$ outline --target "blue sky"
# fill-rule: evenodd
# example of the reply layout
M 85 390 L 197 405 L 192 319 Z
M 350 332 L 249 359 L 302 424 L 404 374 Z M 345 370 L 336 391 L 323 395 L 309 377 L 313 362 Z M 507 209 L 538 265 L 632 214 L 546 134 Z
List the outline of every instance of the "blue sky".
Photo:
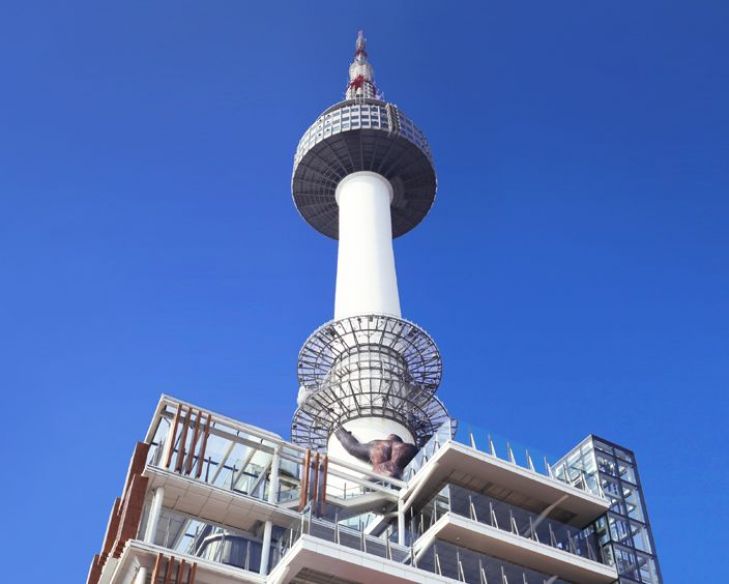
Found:
M 415 120 L 431 140 L 440 182 L 436 205 L 420 227 L 395 242 L 403 313 L 429 330 L 442 350 L 446 372 L 440 394 L 456 417 L 558 456 L 591 431 L 636 450 L 665 578 L 674 584 L 711 581 L 726 571 L 719 543 L 726 542 L 729 297 L 729 43 L 726 2 L 537 2 L 251 3 L 239 1 L 17 2 L 4 6 L 0 38 L 0 150 L 1 364 L 5 413 L 2 428 L 5 519 L 13 557 L 4 574 L 32 581 L 80 582 L 100 544 L 113 498 L 119 494 L 133 443 L 142 438 L 160 393 L 168 393 L 286 435 L 296 396 L 295 359 L 305 336 L 332 315 L 336 244 L 308 228 L 291 203 L 289 183 L 293 153 L 299 136 L 322 109 L 342 97 L 356 30 L 364 27 L 380 88 Z

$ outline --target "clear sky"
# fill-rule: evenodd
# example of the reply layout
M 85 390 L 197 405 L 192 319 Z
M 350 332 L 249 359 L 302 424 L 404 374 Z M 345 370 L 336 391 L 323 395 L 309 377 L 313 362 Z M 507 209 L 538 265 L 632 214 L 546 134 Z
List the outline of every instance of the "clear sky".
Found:
M 365 28 L 379 87 L 414 119 L 431 140 L 439 178 L 437 202 L 424 223 L 395 243 L 403 314 L 427 328 L 442 349 L 445 368 L 440 394 L 456 417 L 558 456 L 591 432 L 628 446 L 637 453 L 664 574 L 670 584 L 716 581 L 726 573 L 728 361 L 729 321 L 729 5 L 725 2 L 291 2 L 198 1 L 58 2 L 5 2 L 0 29 L 0 255 L 2 262 L 0 294 L 4 532 L 4 581 L 79 583 L 101 542 L 112 500 L 119 494 L 134 442 L 142 439 L 161 392 L 287 435 L 296 395 L 295 356 L 308 333 L 332 316 L 336 243 L 313 231 L 297 214 L 290 196 L 291 163 L 298 138 L 321 110 L 342 97 L 357 28 Z

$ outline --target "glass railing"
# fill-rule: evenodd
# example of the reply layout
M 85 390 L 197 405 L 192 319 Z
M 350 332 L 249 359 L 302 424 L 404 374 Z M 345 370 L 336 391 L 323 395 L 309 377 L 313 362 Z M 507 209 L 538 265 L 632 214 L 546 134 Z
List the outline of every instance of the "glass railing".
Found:
M 412 547 L 395 544 L 396 533 L 391 530 L 378 537 L 303 513 L 300 522 L 289 528 L 274 527 L 269 557 L 268 574 L 274 569 L 303 535 L 334 543 L 334 544 L 470 584 L 499 583 L 505 582 L 523 584 L 571 584 L 562 580 L 444 542 L 438 542 L 416 555 Z M 262 540 L 255 534 L 217 525 L 168 509 L 163 509 L 153 543 L 168 549 L 178 555 L 203 559 L 256 574 L 260 573 L 262 556 Z M 144 532 L 145 524 L 141 525 L 140 534 Z
M 262 541 L 255 534 L 211 523 L 164 507 L 161 512 L 157 530 L 152 539 L 152 543 L 168 549 L 178 555 L 183 554 L 258 573 L 261 567 L 262 555 Z M 287 530 L 280 527 L 274 527 L 274 536 L 269 555 L 269 569 L 276 565 L 285 551 L 284 546 Z M 141 524 L 139 538 L 143 534 L 146 527 L 146 521 Z
M 172 431 L 176 408 L 174 404 L 168 404 L 154 432 L 147 460 L 148 465 L 179 474 L 219 488 L 265 501 L 269 500 L 274 452 L 278 450 L 278 487 L 274 497 L 270 497 L 274 502 L 291 506 L 301 498 L 301 486 L 305 468 L 305 449 L 282 441 L 274 441 L 270 436 L 243 425 L 238 426 L 228 421 L 210 417 L 193 409 L 190 416 L 188 408 L 178 422 L 176 431 Z M 363 478 L 361 470 L 339 462 L 329 461 L 325 471 L 323 455 L 311 453 L 308 486 L 310 491 L 318 487 L 323 493 L 326 480 L 326 496 L 333 504 L 381 491 L 385 491 L 396 494 L 401 483 L 384 477 Z
M 416 557 L 416 567 L 421 569 L 468 584 L 500 584 L 504 583 L 515 584 L 572 584 L 565 580 L 533 570 L 512 564 L 506 561 L 502 560 L 445 542 L 436 542 L 425 552 Z
M 452 423 L 448 422 L 441 426 L 406 468 L 404 476 L 407 481 L 412 480 L 417 473 L 438 450 L 450 440 L 461 443 L 473 449 L 548 478 L 553 479 L 598 496 L 604 497 L 595 473 L 587 473 L 584 469 L 561 464 L 557 473 L 549 462 L 550 458 L 538 450 L 526 447 L 497 434 L 488 432 L 471 425 L 459 422 L 455 434 L 451 439 Z
M 411 529 L 419 536 L 429 529 L 440 517 L 449 512 L 492 527 L 601 563 L 605 563 L 593 528 L 578 529 L 548 517 L 470 490 L 454 485 L 447 485 L 426 507 L 426 511 L 413 518 Z
M 279 463 L 280 491 L 290 489 L 297 480 L 299 470 L 294 458 L 301 453 L 277 443 L 266 433 L 257 433 L 255 429 L 245 430 L 225 420 L 221 420 L 194 408 L 175 404 L 167 404 L 152 438 L 147 461 L 149 465 L 174 472 L 214 486 L 264 500 L 268 498 L 269 480 L 274 450 L 278 448 L 281 454 Z
M 403 473 L 403 477 L 405 481 L 410 481 L 417 473 L 438 451 L 443 446 L 452 440 L 454 431 L 454 423 L 451 421 L 447 421 L 440 426 L 426 444 L 422 446 L 414 458 L 406 467 Z
M 470 584 L 508 583 L 513 584 L 573 584 L 555 576 L 545 574 L 451 544 L 439 541 L 416 555 L 412 547 L 401 546 L 391 541 L 396 538 L 395 532 L 385 534 L 380 539 L 360 532 L 304 515 L 300 526 L 289 529 L 282 537 L 282 543 L 279 547 L 283 555 L 298 541 L 302 534 L 335 543 L 342 546 L 403 564 L 428 572 Z
M 287 530 L 281 538 L 282 544 L 280 548 L 284 553 L 295 544 L 302 534 L 310 536 L 352 549 L 400 563 L 405 563 L 411 559 L 412 551 L 410 547 L 399 545 L 393 541 L 396 537 L 396 533 L 390 529 L 381 537 L 366 534 L 363 530 L 356 529 L 320 518 L 313 517 L 310 511 L 302 514 L 300 524 Z
M 173 449 L 170 465 L 166 464 L 164 458 L 164 444 L 153 442 L 148 458 L 148 465 L 165 470 L 169 470 L 219 488 L 252 497 L 264 501 L 268 500 L 272 459 L 270 448 L 258 447 L 254 444 L 245 444 L 211 435 L 209 440 L 210 448 L 203 459 L 198 462 L 198 457 L 193 457 L 192 472 L 186 472 L 185 468 L 180 469 L 175 466 L 175 460 L 180 451 L 178 446 Z M 283 460 L 279 470 L 279 482 L 276 500 L 284 502 L 298 496 L 298 464 Z M 194 470 L 199 463 L 200 473 Z

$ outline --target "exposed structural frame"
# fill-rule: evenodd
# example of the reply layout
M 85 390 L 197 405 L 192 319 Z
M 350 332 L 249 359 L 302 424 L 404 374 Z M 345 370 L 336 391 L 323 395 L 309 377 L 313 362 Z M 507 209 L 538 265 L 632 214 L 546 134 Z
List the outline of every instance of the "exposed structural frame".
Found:
M 331 433 L 340 425 L 351 419 L 372 416 L 387 418 L 402 424 L 410 430 L 418 446 L 422 446 L 449 417 L 445 407 L 434 395 L 441 380 L 442 364 L 440 354 L 433 340 L 423 329 L 406 320 L 382 315 L 363 315 L 330 322 L 322 326 L 309 337 L 299 355 L 298 374 L 299 382 L 310 394 L 297 410 L 292 421 L 292 438 L 294 442 L 324 448 Z
M 380 354 L 390 354 L 404 361 L 410 381 L 421 386 L 432 395 L 440 384 L 442 373 L 442 362 L 439 350 L 428 333 L 417 325 L 405 319 L 373 314 L 353 317 L 326 323 L 310 335 L 300 351 L 298 361 L 298 379 L 300 384 L 306 387 L 315 387 L 327 380 L 338 359 L 348 355 L 374 349 Z

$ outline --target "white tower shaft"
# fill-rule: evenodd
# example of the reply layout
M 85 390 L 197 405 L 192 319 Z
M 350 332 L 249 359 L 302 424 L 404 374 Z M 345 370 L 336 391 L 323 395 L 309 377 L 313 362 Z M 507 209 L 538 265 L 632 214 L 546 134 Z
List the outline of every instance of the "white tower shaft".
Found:
M 393 247 L 390 208 L 393 192 L 389 181 L 377 173 L 366 171 L 359 171 L 351 174 L 342 179 L 336 189 L 336 199 L 339 209 L 339 242 L 334 316 L 336 320 L 364 314 L 381 314 L 397 317 L 401 316 Z
M 355 447 L 356 441 L 397 440 L 392 434 L 412 445 L 422 446 L 450 418 L 435 394 L 441 378 L 442 366 L 439 352 L 431 337 L 417 325 L 402 319 L 392 239 L 410 231 L 425 217 L 435 198 L 437 179 L 426 137 L 398 107 L 384 101 L 374 85 L 374 70 L 368 59 L 364 35 L 359 32 L 345 99 L 327 109 L 301 138 L 293 161 L 292 192 L 295 204 L 305 220 L 322 233 L 338 241 L 338 253 L 334 319 L 318 328 L 304 343 L 297 362 L 298 406 L 291 423 L 294 442 L 328 452 L 335 458 L 355 459 L 364 468 L 374 468 L 388 476 L 399 477 L 403 471 L 394 461 L 374 461 Z M 339 429 L 352 433 L 350 441 Z

